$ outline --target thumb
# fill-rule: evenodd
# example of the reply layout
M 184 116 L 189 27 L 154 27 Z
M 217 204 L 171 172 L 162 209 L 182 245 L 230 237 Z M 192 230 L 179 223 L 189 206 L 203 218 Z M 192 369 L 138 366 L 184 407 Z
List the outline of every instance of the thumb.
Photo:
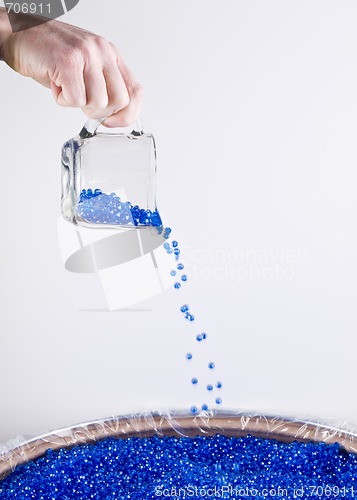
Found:
M 59 106 L 66 106 L 66 108 L 69 104 L 66 101 L 63 95 L 62 87 L 61 86 L 57 86 L 55 83 L 51 82 L 51 88 L 53 96 L 56 102 Z
M 85 106 L 86 102 L 86 95 L 83 81 L 78 82 L 74 82 L 70 81 L 68 85 L 63 84 L 62 86 L 58 86 L 53 82 L 51 82 L 51 88 L 53 96 L 57 104 L 61 106 L 68 107 L 81 107 Z
M 60 93 L 61 95 L 62 89 L 59 85 L 58 87 L 54 82 L 51 82 L 51 88 L 53 96 L 57 103 Z

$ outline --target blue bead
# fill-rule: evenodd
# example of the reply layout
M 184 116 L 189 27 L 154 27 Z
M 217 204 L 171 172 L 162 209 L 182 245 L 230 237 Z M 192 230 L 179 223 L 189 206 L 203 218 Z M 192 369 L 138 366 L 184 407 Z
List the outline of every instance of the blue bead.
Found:
M 167 251 L 167 254 L 172 254 L 173 252 L 174 251 L 170 248 L 169 248 L 165 251 Z
M 191 379 L 191 383 L 194 385 L 196 385 L 198 383 L 198 379 L 194 377 L 194 378 Z
M 198 408 L 196 406 L 192 406 L 191 409 L 191 413 L 195 414 L 196 413 L 198 412 Z
M 185 282 L 186 280 L 187 282 L 188 276 L 184 274 L 184 275 L 181 276 L 181 280 Z
M 163 246 L 166 250 L 170 248 L 170 247 L 169 243 L 165 242 L 163 245 Z
M 209 385 L 208 383 L 207 388 L 208 391 L 212 391 L 213 389 L 213 387 L 210 383 Z
M 192 321 L 190 322 L 194 321 L 195 317 L 191 314 L 187 312 L 185 314 L 185 318 L 190 321 Z
M 215 364 L 212 362 L 211 361 L 208 365 L 209 370 L 210 369 L 214 369 L 215 368 Z
M 177 257 L 180 253 L 180 249 L 178 248 L 174 248 L 174 253 Z
M 222 383 L 219 381 L 216 382 L 216 386 L 218 389 L 222 388 Z
M 58 500 L 69 499 L 88 500 L 92 498 L 109 499 L 139 499 L 154 498 L 153 487 L 156 491 L 155 496 L 182 498 L 192 496 L 177 494 L 183 485 L 191 484 L 202 494 L 195 494 L 194 498 L 253 498 L 269 500 L 273 497 L 306 499 L 312 497 L 321 500 L 334 498 L 339 500 L 356 498 L 357 454 L 345 452 L 338 444 L 315 443 L 311 441 L 286 443 L 275 440 L 268 436 L 260 437 L 249 435 L 238 437 L 229 437 L 219 434 L 212 436 L 202 435 L 188 438 L 185 431 L 179 436 L 162 436 L 159 428 L 155 435 L 148 437 L 130 437 L 126 439 L 105 438 L 92 444 L 85 444 L 68 449 L 48 450 L 42 457 L 16 468 L 14 472 L 0 481 L 0 500 L 28 499 L 32 498 Z M 192 405 L 189 410 L 191 417 L 200 419 L 200 428 L 204 432 L 206 424 L 198 416 L 202 408 L 204 418 L 209 406 L 202 402 L 199 406 Z M 229 485 L 229 489 L 245 492 L 241 494 L 223 493 L 222 485 Z M 311 495 L 312 488 L 319 488 L 320 494 Z M 220 398 L 214 398 L 215 406 L 223 404 Z M 303 495 L 295 495 L 299 490 Z M 210 493 L 217 490 L 218 494 Z
M 171 276 L 176 276 L 177 272 L 174 270 L 173 269 L 170 273 Z
M 172 231 L 172 229 L 168 227 L 166 227 L 164 231 L 165 234 L 170 235 Z
M 180 262 L 177 266 L 178 271 L 179 270 L 183 270 L 184 269 L 184 265 L 181 263 Z
M 178 246 L 178 242 L 175 240 L 173 241 L 172 242 L 172 247 L 174 247 L 174 248 Z
M 203 404 L 202 406 L 202 410 L 204 411 L 208 411 L 208 405 L 207 404 Z
M 196 336 L 196 340 L 200 342 L 201 340 L 202 342 L 203 338 L 201 334 L 199 334 Z
M 180 311 L 183 313 L 187 312 L 189 310 L 189 306 L 186 304 L 182 306 L 181 305 Z
M 181 285 L 179 282 L 177 282 L 174 284 L 174 288 L 176 289 L 180 289 Z
M 88 190 L 82 189 L 77 207 L 77 214 L 86 222 L 96 224 L 108 224 L 115 225 L 136 226 L 140 225 L 157 227 L 159 233 L 162 232 L 162 222 L 159 214 L 157 210 L 152 211 L 148 209 L 142 209 L 137 205 L 133 206 L 130 201 L 122 202 L 115 192 L 109 194 L 103 193 L 101 189 L 97 188 L 93 191 L 90 187 Z
M 217 397 L 215 401 L 217 403 L 215 404 L 219 404 L 218 405 L 222 403 L 222 399 L 218 397 Z
M 205 340 L 207 338 L 207 334 L 206 333 L 202 333 L 201 335 L 203 340 Z
M 186 355 L 186 359 L 189 360 L 191 360 L 193 356 L 192 355 L 191 353 L 187 353 Z

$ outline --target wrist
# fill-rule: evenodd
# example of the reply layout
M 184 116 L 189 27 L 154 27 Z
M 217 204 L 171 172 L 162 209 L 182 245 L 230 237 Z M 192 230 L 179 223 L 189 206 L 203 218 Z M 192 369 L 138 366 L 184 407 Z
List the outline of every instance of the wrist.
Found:
M 6 42 L 12 33 L 12 30 L 6 10 L 4 8 L 0 8 L 0 60 L 4 60 L 4 46 Z

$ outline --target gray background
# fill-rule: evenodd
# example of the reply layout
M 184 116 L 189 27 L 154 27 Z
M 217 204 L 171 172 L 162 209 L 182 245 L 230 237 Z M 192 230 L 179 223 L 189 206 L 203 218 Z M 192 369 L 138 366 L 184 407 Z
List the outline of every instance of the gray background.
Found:
M 99 2 L 83 0 L 63 20 L 99 33 L 119 46 L 125 58 L 145 88 L 144 126 L 155 134 L 158 146 L 158 205 L 165 223 L 172 226 L 189 265 L 190 283 L 180 297 L 172 290 L 128 310 L 108 314 L 97 277 L 71 274 L 63 269 L 56 232 L 60 191 L 60 149 L 63 142 L 78 132 L 85 120 L 80 111 L 57 108 L 48 90 L 0 65 L 0 128 L 2 183 L 0 200 L 1 260 L 0 442 L 20 434 L 31 434 L 113 414 L 146 409 L 185 408 L 204 399 L 190 386 L 189 379 L 196 374 L 204 381 L 208 371 L 199 364 L 213 358 L 224 385 L 224 407 L 357 423 L 355 396 L 356 324 L 357 160 L 357 3 L 353 0 L 277 0 L 213 1 L 139 0 L 134 3 L 106 0 L 104 9 Z M 195 348 L 194 333 L 205 328 L 210 338 L 191 366 L 183 359 L 186 351 Z M 184 324 L 177 307 L 187 300 L 199 319 L 197 326 Z

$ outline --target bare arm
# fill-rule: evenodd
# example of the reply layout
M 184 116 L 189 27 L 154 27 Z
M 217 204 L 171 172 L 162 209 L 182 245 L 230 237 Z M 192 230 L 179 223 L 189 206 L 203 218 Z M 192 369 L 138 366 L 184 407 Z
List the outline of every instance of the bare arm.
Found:
M 124 126 L 133 123 L 140 113 L 142 98 L 142 89 L 123 60 L 117 48 L 112 44 L 99 36 L 74 26 L 53 20 L 34 27 L 13 33 L 5 9 L 0 8 L 0 57 L 14 70 L 24 76 L 30 77 L 44 86 L 51 89 L 56 103 L 62 106 L 80 107 L 89 118 L 99 118 L 112 115 L 103 123 L 108 126 Z M 18 19 L 22 26 L 29 22 L 31 16 L 18 15 Z

